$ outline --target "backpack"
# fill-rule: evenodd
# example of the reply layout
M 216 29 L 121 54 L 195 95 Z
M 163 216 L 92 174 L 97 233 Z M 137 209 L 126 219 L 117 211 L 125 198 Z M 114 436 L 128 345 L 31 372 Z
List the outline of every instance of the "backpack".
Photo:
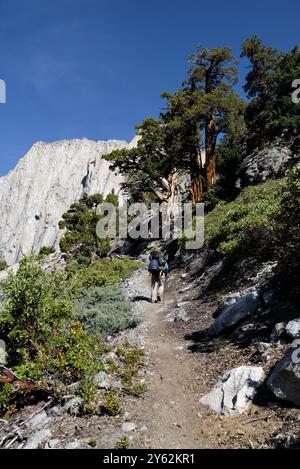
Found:
M 150 254 L 148 270 L 151 273 L 156 273 L 160 272 L 163 268 L 164 266 L 164 262 L 161 256 L 158 252 L 154 251 Z

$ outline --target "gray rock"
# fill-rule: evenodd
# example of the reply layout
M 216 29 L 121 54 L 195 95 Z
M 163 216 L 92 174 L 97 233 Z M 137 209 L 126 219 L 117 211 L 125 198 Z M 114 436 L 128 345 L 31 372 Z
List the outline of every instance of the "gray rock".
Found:
M 286 332 L 289 337 L 293 339 L 300 337 L 300 318 L 289 322 L 286 327 Z
M 122 390 L 124 389 L 124 387 L 121 381 L 122 380 L 115 380 L 117 381 L 113 381 L 111 385 L 111 387 L 115 389 Z
M 184 309 L 178 309 L 171 313 L 170 313 L 166 316 L 166 320 L 169 322 L 188 322 L 190 319 Z
M 225 330 L 232 327 L 236 325 L 248 317 L 256 313 L 258 308 L 257 292 L 252 292 L 247 294 L 241 298 L 236 302 L 230 306 L 225 309 L 210 327 L 208 333 L 212 336 L 216 336 Z
M 26 427 L 31 429 L 35 429 L 39 427 L 45 426 L 51 421 L 51 417 L 48 416 L 45 410 L 33 416 L 30 420 L 27 421 L 25 425 Z
M 265 362 L 265 363 L 269 361 L 272 355 L 271 344 L 262 342 L 260 342 L 258 346 L 258 348 L 255 354 L 253 355 L 252 359 L 255 363 L 260 362 Z
M 115 174 L 109 168 L 109 163 L 100 157 L 114 150 L 135 146 L 135 141 L 130 144 L 124 141 L 111 140 L 106 142 L 83 139 L 58 141 L 51 143 L 37 142 L 19 162 L 15 169 L 6 176 L 0 178 L 0 213 L 1 217 L 0 232 L 0 250 L 10 265 L 16 263 L 25 255 L 38 251 L 43 245 L 58 247 L 60 237 L 64 232 L 58 228 L 58 222 L 63 214 L 75 200 L 79 200 L 83 193 L 89 194 L 102 193 L 106 196 L 114 188 L 116 193 L 120 194 L 123 177 Z
M 275 342 L 279 341 L 282 336 L 285 332 L 285 326 L 286 326 L 284 322 L 280 322 L 275 325 L 270 337 L 271 342 Z
M 7 358 L 6 345 L 4 341 L 0 339 L 0 364 L 5 365 L 7 360 Z
M 244 366 L 231 370 L 225 373 L 210 393 L 204 396 L 200 399 L 200 403 L 209 407 L 220 415 L 230 416 L 239 415 L 246 411 L 251 402 L 255 396 L 258 388 L 264 380 L 265 374 L 262 367 L 257 367 Z
M 62 444 L 61 440 L 57 439 L 53 439 L 49 441 L 48 441 L 45 446 L 45 449 L 60 449 L 62 448 Z
M 180 308 L 190 303 L 190 301 L 178 301 L 176 306 L 179 308 Z
M 245 158 L 241 166 L 240 177 L 242 185 L 255 184 L 265 181 L 271 178 L 276 178 L 282 175 L 285 171 L 292 157 L 291 151 L 286 147 L 272 147 L 253 153 Z
M 294 348 L 293 346 L 278 363 L 268 379 L 267 384 L 269 388 L 277 398 L 286 401 L 288 401 L 295 405 L 300 405 L 300 344 L 296 343 Z
M 58 417 L 62 415 L 63 413 L 62 408 L 58 406 L 55 406 L 51 408 L 47 411 L 47 415 L 50 417 Z
M 251 334 L 253 334 L 256 329 L 256 327 L 254 323 L 250 323 L 241 326 L 236 329 L 233 334 L 237 341 L 238 340 L 243 340 Z
M 225 310 L 230 306 L 237 302 L 241 297 L 242 296 L 241 293 L 237 292 L 238 293 L 233 293 L 226 296 L 222 298 L 215 313 L 214 313 L 213 317 L 217 317 Z
M 49 429 L 44 429 L 35 433 L 29 437 L 23 448 L 24 449 L 36 449 L 38 448 L 49 439 L 51 438 L 52 434 L 51 430 Z
M 111 384 L 109 380 L 109 376 L 103 371 L 102 371 L 98 373 L 93 377 L 94 384 L 95 383 L 99 389 L 107 389 L 109 388 Z
M 82 413 L 82 409 L 84 404 L 84 400 L 82 398 L 78 397 L 73 397 L 64 405 L 63 410 L 67 412 L 72 415 L 77 416 L 81 414 Z
M 64 449 L 81 449 L 83 446 L 81 441 L 77 441 L 78 440 L 74 441 L 70 441 L 72 442 L 66 444 L 64 447 Z
M 131 422 L 124 422 L 122 425 L 122 431 L 126 433 L 129 433 L 135 431 L 137 427 L 136 424 L 135 424 Z

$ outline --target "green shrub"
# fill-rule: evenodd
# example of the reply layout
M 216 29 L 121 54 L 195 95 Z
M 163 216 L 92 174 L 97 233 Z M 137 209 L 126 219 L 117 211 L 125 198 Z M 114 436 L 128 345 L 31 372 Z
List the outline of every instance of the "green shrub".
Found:
M 47 256 L 51 254 L 54 254 L 56 252 L 54 247 L 50 247 L 44 246 L 40 249 L 39 254 L 39 256 Z
M 6 270 L 8 267 L 8 265 L 4 258 L 0 255 L 0 271 Z
M 129 447 L 129 441 L 128 437 L 124 437 L 119 441 L 117 442 L 114 448 L 114 449 L 118 450 L 122 450 L 130 448 Z
M 111 286 L 118 285 L 127 278 L 131 276 L 133 272 L 142 266 L 141 262 L 132 260 L 128 257 L 124 257 L 123 259 L 111 259 L 107 258 L 99 259 L 94 262 L 87 268 L 79 267 L 77 263 L 71 264 L 68 269 L 69 275 L 73 278 L 74 287 L 79 288 L 94 286 Z
M 88 383 L 92 375 L 104 369 L 101 357 L 107 350 L 106 346 L 100 341 L 98 336 L 90 336 L 81 323 L 74 319 L 72 297 L 70 289 L 65 274 L 55 272 L 45 273 L 38 263 L 32 258 L 25 258 L 21 262 L 16 276 L 10 275 L 7 281 L 1 286 L 6 299 L 0 313 L 0 336 L 5 339 L 8 351 L 8 365 L 22 379 L 30 378 L 36 380 L 38 389 L 46 390 L 54 393 L 62 387 L 67 386 L 75 382 Z M 10 404 L 10 397 L 7 387 L 1 386 L 0 393 L 1 411 L 7 410 Z
M 132 310 L 131 303 L 125 299 L 124 295 L 121 289 L 117 287 L 92 287 L 82 291 L 77 306 L 77 316 L 83 323 L 88 331 L 93 334 L 98 333 L 109 334 L 116 333 L 128 328 L 136 327 L 138 323 L 138 319 L 134 317 L 131 311 Z
M 282 195 L 279 213 L 277 219 L 276 231 L 277 243 L 279 254 L 279 270 L 281 274 L 282 280 L 285 285 L 289 284 L 289 287 L 296 286 L 297 296 L 300 296 L 300 290 L 298 286 L 298 280 L 300 272 L 300 165 L 299 163 L 288 172 L 287 178 L 282 187 Z
M 206 215 L 205 220 L 205 242 L 206 246 L 214 248 L 224 256 L 241 258 L 246 256 L 265 257 L 271 256 L 275 248 L 275 220 L 279 210 L 281 198 L 281 189 L 283 184 L 283 180 L 272 180 L 259 185 L 246 188 L 241 193 L 233 202 L 228 203 L 222 202 L 217 205 L 213 211 Z
M 113 375 L 113 379 L 129 382 L 125 392 L 136 396 L 140 390 L 137 381 L 142 353 L 127 343 L 118 348 L 118 363 L 103 364 L 103 356 L 112 351 L 96 332 L 94 326 L 91 335 L 76 313 L 77 309 L 74 305 L 74 291 L 73 277 L 63 273 L 44 271 L 37 260 L 33 258 L 26 258 L 21 261 L 18 271 L 14 277 L 11 273 L 6 282 L 1 287 L 5 300 L 0 309 L 0 337 L 5 339 L 8 351 L 8 361 L 7 366 L 15 372 L 21 380 L 30 379 L 35 381 L 37 390 L 46 392 L 52 395 L 59 401 L 63 395 L 70 394 L 70 386 L 77 382 L 76 388 L 72 392 L 84 398 L 83 413 L 98 413 L 103 410 L 113 415 L 121 410 L 122 391 L 98 390 L 93 380 L 95 374 L 104 370 Z M 119 318 L 116 323 L 109 318 L 105 318 L 102 328 L 111 331 L 133 325 L 134 321 L 129 311 L 129 306 L 118 288 L 93 288 L 86 294 L 82 292 L 77 301 L 85 301 L 87 315 L 95 305 L 102 307 L 104 313 L 117 306 L 116 312 Z M 33 391 L 15 390 L 11 385 L 0 384 L 0 416 L 11 415 L 21 403 L 25 401 Z M 127 275 L 131 268 L 119 269 L 115 279 L 121 280 L 125 271 Z M 129 374 L 129 366 L 133 369 Z M 128 358 L 132 355 L 129 365 Z M 92 319 L 87 317 L 88 322 Z

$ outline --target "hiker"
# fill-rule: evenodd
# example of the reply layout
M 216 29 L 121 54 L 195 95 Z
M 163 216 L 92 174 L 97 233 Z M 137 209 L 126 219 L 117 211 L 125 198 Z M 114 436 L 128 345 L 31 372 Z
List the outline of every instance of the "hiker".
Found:
M 165 278 L 167 278 L 168 272 L 168 265 L 167 261 L 163 258 L 159 252 L 153 251 L 150 255 L 149 259 L 149 263 L 148 270 L 151 275 L 151 297 L 152 303 L 156 303 L 161 302 L 161 299 L 164 293 L 164 288 Z

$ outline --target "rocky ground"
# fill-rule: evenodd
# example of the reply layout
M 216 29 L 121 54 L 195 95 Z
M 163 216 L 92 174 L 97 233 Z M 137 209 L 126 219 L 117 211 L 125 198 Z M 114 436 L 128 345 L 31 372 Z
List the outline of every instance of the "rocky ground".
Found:
M 55 405 L 51 401 L 28 407 L 13 417 L 9 423 L 0 421 L 0 445 L 4 448 L 38 448 L 112 448 L 125 438 L 131 448 L 246 448 L 299 447 L 300 409 L 276 398 L 264 384 L 251 397 L 244 413 L 227 416 L 215 412 L 209 406 L 200 404 L 199 400 L 213 389 L 224 373 L 240 367 L 259 367 L 267 375 L 289 347 L 285 340 L 270 341 L 268 320 L 264 318 L 253 326 L 253 317 L 246 318 L 242 327 L 236 327 L 234 333 L 213 336 L 208 333 L 218 306 L 214 293 L 203 295 L 210 273 L 204 276 L 199 267 L 199 260 L 194 259 L 186 269 L 176 269 L 168 280 L 164 304 L 153 304 L 149 302 L 150 280 L 146 270 L 139 271 L 122 285 L 133 302 L 136 314 L 143 319 L 137 328 L 129 330 L 108 339 L 113 347 L 125 340 L 136 343 L 143 347 L 146 355 L 146 362 L 139 378 L 147 384 L 147 391 L 141 398 L 127 397 L 125 403 L 125 413 L 116 417 L 104 416 L 82 417 L 70 414 L 70 408 Z M 259 276 L 246 285 L 246 292 L 252 292 Z

